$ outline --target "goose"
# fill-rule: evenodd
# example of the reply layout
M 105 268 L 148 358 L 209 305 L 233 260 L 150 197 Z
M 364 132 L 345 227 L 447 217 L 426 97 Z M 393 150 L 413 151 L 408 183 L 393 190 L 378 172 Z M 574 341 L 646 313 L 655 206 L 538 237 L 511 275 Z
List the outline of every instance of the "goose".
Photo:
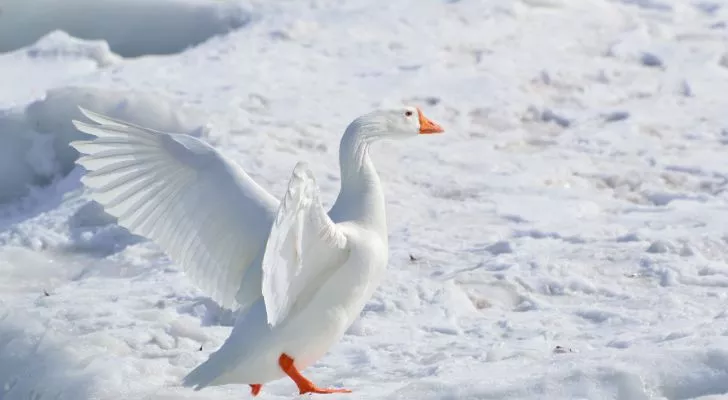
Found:
M 82 154 L 76 162 L 87 170 L 81 181 L 90 189 L 90 196 L 130 232 L 150 239 L 184 270 L 187 276 L 223 308 L 237 309 L 237 317 L 231 333 L 222 346 L 186 376 L 181 384 L 199 390 L 210 385 L 249 384 L 253 397 L 259 394 L 263 384 L 288 376 L 294 381 L 300 393 L 350 393 L 347 389 L 318 387 L 300 373 L 321 358 L 344 334 L 363 309 L 377 287 L 388 262 L 388 239 L 383 188 L 368 152 L 371 144 L 381 139 L 400 139 L 444 132 L 441 126 L 427 118 L 418 107 L 379 109 L 352 120 L 341 137 L 339 155 L 342 188 L 329 212 L 323 208 L 314 175 L 305 162 L 296 164 L 281 202 L 256 183 L 238 164 L 202 140 L 187 135 L 157 131 L 81 109 L 91 123 L 72 120 L 76 128 L 96 138 L 71 142 L 71 146 Z

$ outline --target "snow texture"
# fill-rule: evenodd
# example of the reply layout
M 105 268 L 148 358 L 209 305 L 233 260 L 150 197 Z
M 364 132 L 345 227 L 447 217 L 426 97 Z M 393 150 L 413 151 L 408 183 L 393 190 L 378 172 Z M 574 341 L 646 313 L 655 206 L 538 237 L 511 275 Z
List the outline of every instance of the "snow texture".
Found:
M 220 346 L 230 332 L 233 316 L 200 291 L 154 244 L 119 227 L 86 193 L 68 141 L 81 137 L 69 121 L 80 118 L 76 105 L 151 128 L 190 133 L 225 151 L 264 187 L 280 198 L 297 161 L 307 161 L 321 188 L 321 200 L 328 206 L 338 193 L 338 141 L 351 119 L 380 106 L 414 104 L 446 129 L 446 134 L 375 145 L 371 152 L 387 193 L 390 253 L 387 277 L 342 341 L 304 374 L 320 385 L 349 387 L 354 393 L 329 399 L 719 399 L 728 395 L 728 165 L 725 154 L 728 143 L 728 1 L 658 0 L 448 0 L 243 2 L 176 0 L 37 1 L 5 0 L 0 7 L 0 167 L 0 399 L 240 399 L 250 395 L 247 385 L 231 385 L 195 392 L 180 386 L 180 379 Z M 285 379 L 264 385 L 260 399 L 288 399 L 296 393 L 294 383 Z

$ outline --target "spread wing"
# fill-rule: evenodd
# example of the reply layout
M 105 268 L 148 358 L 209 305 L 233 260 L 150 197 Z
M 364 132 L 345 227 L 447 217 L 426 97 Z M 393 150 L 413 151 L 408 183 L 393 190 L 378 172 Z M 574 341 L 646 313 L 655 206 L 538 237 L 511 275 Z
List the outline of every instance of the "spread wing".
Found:
M 113 119 L 82 109 L 83 114 L 99 125 L 73 121 L 77 129 L 97 137 L 92 140 L 71 142 L 72 146 L 84 155 L 77 162 L 89 171 L 81 181 L 92 190 L 92 198 L 102 205 L 107 212 L 118 218 L 118 223 L 134 233 L 150 239 L 160 246 L 173 261 L 182 267 L 195 283 L 223 307 L 232 308 L 237 304 L 236 294 L 248 269 L 264 248 L 279 202 L 251 179 L 242 168 L 207 144 L 191 136 L 157 131 Z
M 269 325 L 274 326 L 284 320 L 293 307 L 307 295 L 312 295 L 318 288 L 317 284 L 324 282 L 328 275 L 344 263 L 348 255 L 346 248 L 347 238 L 341 231 L 340 227 L 333 223 L 321 205 L 317 186 L 312 173 L 304 162 L 296 165 L 289 183 L 288 189 L 281 203 L 267 242 L 262 264 L 262 289 Z

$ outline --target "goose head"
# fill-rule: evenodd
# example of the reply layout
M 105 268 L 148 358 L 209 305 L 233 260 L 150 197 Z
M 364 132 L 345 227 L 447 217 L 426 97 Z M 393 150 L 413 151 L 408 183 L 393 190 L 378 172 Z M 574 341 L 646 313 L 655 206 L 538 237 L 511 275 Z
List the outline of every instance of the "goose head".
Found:
M 425 116 L 423 112 L 418 107 L 407 106 L 407 107 L 377 110 L 364 115 L 354 120 L 346 130 L 356 132 L 359 136 L 368 141 L 383 139 L 400 139 L 414 137 L 423 134 L 435 134 L 445 132 L 442 127 Z

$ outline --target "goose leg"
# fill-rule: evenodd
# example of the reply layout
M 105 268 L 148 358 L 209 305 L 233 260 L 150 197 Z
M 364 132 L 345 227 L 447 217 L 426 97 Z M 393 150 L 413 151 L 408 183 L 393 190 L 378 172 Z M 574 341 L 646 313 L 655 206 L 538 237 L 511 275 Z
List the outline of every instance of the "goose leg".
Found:
M 251 390 L 251 392 L 253 396 L 257 396 L 260 392 L 262 388 L 262 384 L 250 384 Z
M 294 364 L 294 360 L 284 353 L 279 358 L 279 364 L 283 371 L 295 382 L 298 387 L 300 394 L 311 393 L 327 394 L 334 393 L 351 393 L 351 391 L 346 389 L 322 388 L 317 387 L 315 384 L 303 376 L 297 369 Z

